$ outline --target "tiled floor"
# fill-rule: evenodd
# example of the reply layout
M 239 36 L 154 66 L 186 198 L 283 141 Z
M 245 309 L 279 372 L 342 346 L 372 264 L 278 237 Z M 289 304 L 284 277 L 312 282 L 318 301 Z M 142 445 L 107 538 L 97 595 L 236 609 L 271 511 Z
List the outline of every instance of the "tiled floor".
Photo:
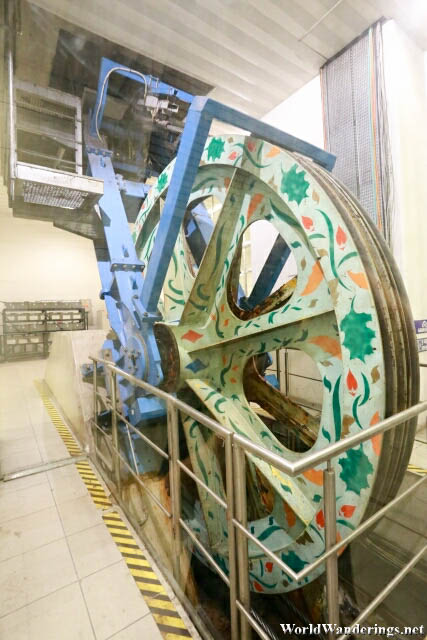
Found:
M 160 640 L 162 636 L 121 555 L 102 520 L 102 512 L 95 507 L 74 465 L 68 465 L 56 469 L 0 484 L 0 638 L 7 640 L 128 640 Z M 33 383 L 34 379 L 43 377 L 45 363 L 41 361 L 0 364 L 0 475 L 26 467 L 69 457 L 68 452 L 50 420 Z
M 410 464 L 423 469 L 427 469 L 427 418 L 426 414 L 421 416 L 410 460 Z

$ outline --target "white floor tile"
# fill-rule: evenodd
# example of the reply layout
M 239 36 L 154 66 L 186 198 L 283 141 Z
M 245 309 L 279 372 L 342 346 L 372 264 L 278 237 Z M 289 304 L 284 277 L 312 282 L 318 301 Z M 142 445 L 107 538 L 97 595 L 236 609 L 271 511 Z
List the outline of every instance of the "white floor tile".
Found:
M 40 451 L 43 462 L 58 460 L 70 457 L 70 455 L 63 441 L 57 433 L 54 433 L 48 437 L 42 436 L 37 438 L 37 444 Z
M 415 443 L 410 460 L 410 464 L 418 466 L 427 469 L 427 444 L 421 443 Z
M 24 452 L 33 450 L 38 448 L 36 439 L 34 435 L 14 439 L 5 438 L 0 431 L 0 460 L 7 458 L 12 455 L 17 454 Z
M 55 469 L 47 473 L 48 479 L 53 492 L 54 498 L 57 505 L 80 497 L 89 496 L 86 487 L 73 463 L 66 466 Z
M 49 414 L 47 412 L 43 404 L 41 402 L 40 405 L 32 407 L 29 411 L 29 415 L 31 423 L 35 424 L 42 421 L 47 422 L 50 420 Z
M 148 607 L 140 593 L 124 561 L 122 561 L 81 580 L 82 588 L 97 639 L 103 640 L 120 631 L 147 614 L 149 612 Z
M 67 536 L 92 527 L 102 522 L 101 510 L 96 508 L 90 496 L 86 495 L 72 500 L 69 500 L 58 505 L 58 509 L 63 525 L 65 532 Z
M 26 469 L 39 464 L 43 461 L 37 447 L 36 448 L 11 455 L 6 458 L 0 460 L 0 473 L 3 474 L 11 473 L 15 471 Z
M 50 486 L 46 483 L 30 487 L 23 491 L 7 492 L 0 495 L 0 524 L 10 520 L 30 514 L 51 507 L 55 506 Z
M 25 424 L 17 425 L 13 423 L 9 423 L 6 425 L 0 425 L 0 436 L 3 441 L 10 442 L 14 440 L 20 440 L 23 438 L 33 438 L 35 433 L 32 426 L 29 421 Z
M 44 421 L 42 420 L 32 423 L 32 428 L 34 433 L 36 437 L 48 437 L 54 435 L 59 435 L 51 420 L 49 419 Z
M 155 621 L 151 614 L 148 614 L 118 633 L 113 635 L 109 640 L 162 640 L 163 637 L 159 630 Z
M 44 546 L 4 561 L 0 565 L 0 615 L 5 615 L 14 611 L 75 581 L 77 577 L 73 565 L 71 556 L 65 539 L 61 539 Z
M 2 433 L 6 431 L 17 429 L 28 429 L 32 427 L 30 416 L 25 412 L 16 412 L 8 411 L 0 415 L 0 432 Z
M 25 400 L 21 397 L 12 403 L 10 399 L 0 400 L 0 426 L 4 425 L 21 423 L 28 424 L 30 421 L 30 416 L 26 407 Z
M 0 482 L 0 496 L 6 493 L 23 490 L 36 485 L 44 484 L 48 484 L 48 478 L 46 473 L 45 472 L 34 474 L 6 482 Z
M 64 537 L 63 528 L 56 507 L 50 507 L 50 508 L 34 513 L 7 521 L 0 526 L 0 561 L 4 560 L 39 547 Z
M 9 640 L 94 640 L 93 632 L 80 587 L 77 583 L 65 587 L 19 610 L 0 619 L 0 637 Z M 150 636 L 145 636 L 146 640 L 150 640 Z
M 106 527 L 103 523 L 96 526 L 68 537 L 68 543 L 79 578 L 85 577 L 120 561 L 122 556 Z

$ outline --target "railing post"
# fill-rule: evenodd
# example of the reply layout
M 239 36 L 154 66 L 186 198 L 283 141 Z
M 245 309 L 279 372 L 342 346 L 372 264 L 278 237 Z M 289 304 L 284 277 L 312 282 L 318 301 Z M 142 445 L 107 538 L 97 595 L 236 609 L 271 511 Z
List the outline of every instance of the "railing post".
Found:
M 327 461 L 327 469 L 323 472 L 324 492 L 325 537 L 325 546 L 327 552 L 336 542 L 337 533 L 336 522 L 336 485 L 335 472 L 330 460 Z M 328 623 L 336 625 L 339 625 L 339 599 L 338 576 L 338 557 L 336 553 L 326 559 L 326 589 L 327 593 Z M 328 633 L 330 638 L 335 638 L 337 634 L 333 631 Z
M 234 443 L 233 449 L 234 459 L 234 482 L 235 512 L 236 518 L 243 527 L 247 528 L 247 507 L 246 484 L 246 461 L 244 449 Z M 237 560 L 239 591 L 239 601 L 249 613 L 250 611 L 250 596 L 248 556 L 248 538 L 240 531 L 236 530 Z M 252 636 L 251 628 L 245 615 L 240 611 L 240 636 L 241 640 L 250 640 Z
M 179 432 L 178 411 L 171 401 L 167 401 L 167 424 L 168 430 L 169 462 L 170 466 L 169 473 L 171 494 L 172 528 L 173 532 L 172 541 L 173 571 L 175 579 L 181 587 L 181 571 L 180 564 L 182 548 L 180 519 L 181 517 L 181 474 L 178 462 L 179 458 Z
M 110 370 L 111 376 L 111 393 L 112 415 L 112 434 L 113 456 L 113 469 L 116 487 L 119 497 L 121 494 L 120 462 L 119 453 L 119 444 L 117 418 L 117 396 L 116 377 L 116 373 Z
M 98 402 L 98 394 L 97 373 L 97 361 L 93 361 L 93 387 L 94 409 L 94 423 L 97 424 Z
M 229 588 L 230 607 L 231 629 L 231 640 L 239 640 L 238 619 L 238 610 L 236 605 L 237 593 L 236 547 L 236 532 L 233 524 L 234 512 L 234 484 L 233 461 L 233 434 L 229 433 L 225 439 L 225 458 L 226 480 L 227 512 L 226 514 L 228 527 L 228 543 L 229 565 L 229 579 L 230 583 Z

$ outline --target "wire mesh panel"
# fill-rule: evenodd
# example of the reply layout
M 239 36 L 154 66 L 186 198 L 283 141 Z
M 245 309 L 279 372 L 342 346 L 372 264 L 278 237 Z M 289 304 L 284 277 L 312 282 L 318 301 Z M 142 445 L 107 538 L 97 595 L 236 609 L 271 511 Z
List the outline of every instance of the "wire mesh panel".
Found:
M 326 147 L 338 157 L 333 172 L 351 191 L 355 195 L 376 225 L 382 232 L 387 242 L 391 244 L 391 235 L 393 208 L 393 180 L 387 120 L 387 110 L 384 87 L 382 52 L 382 24 L 378 23 L 367 32 L 335 57 L 326 63 L 321 71 Z

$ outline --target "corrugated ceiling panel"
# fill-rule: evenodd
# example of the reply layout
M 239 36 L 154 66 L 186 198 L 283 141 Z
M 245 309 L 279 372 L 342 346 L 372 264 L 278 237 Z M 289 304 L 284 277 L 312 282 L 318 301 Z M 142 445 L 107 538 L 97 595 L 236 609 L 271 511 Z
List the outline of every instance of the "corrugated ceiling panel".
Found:
M 326 59 L 334 55 L 382 15 L 395 17 L 427 46 L 427 11 L 425 17 L 414 21 L 412 9 L 420 0 L 262 0 L 158 0 L 117 0 L 107 3 L 102 0 L 32 0 L 35 4 L 83 28 L 215 86 L 211 96 L 254 115 L 263 115 L 316 75 Z

